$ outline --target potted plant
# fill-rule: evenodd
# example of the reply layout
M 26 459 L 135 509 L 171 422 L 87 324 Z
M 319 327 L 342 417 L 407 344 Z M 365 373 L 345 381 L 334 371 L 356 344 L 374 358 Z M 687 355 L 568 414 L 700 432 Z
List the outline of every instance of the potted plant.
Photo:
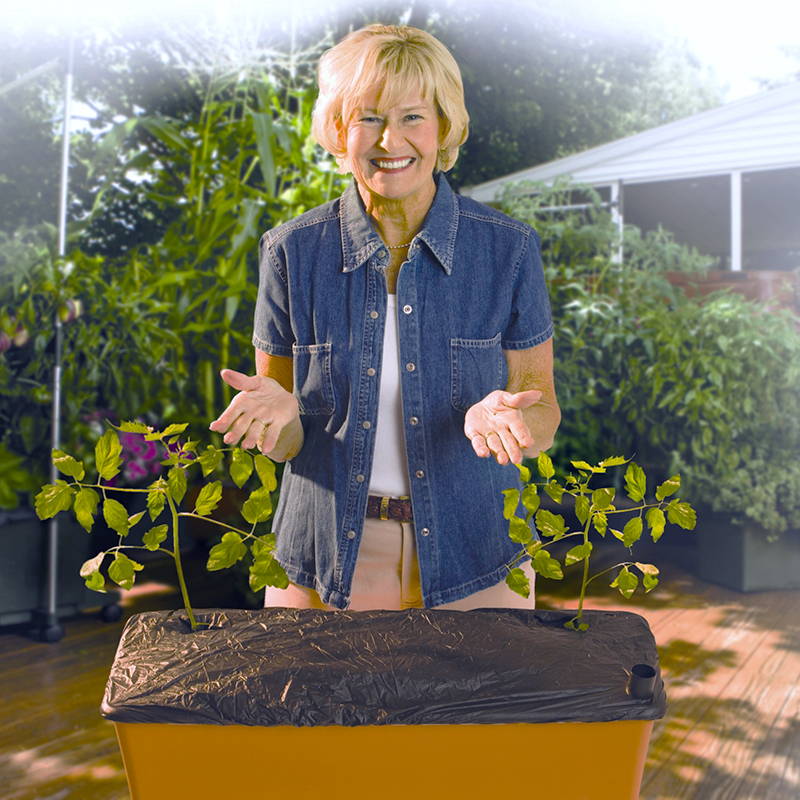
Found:
M 87 530 L 100 509 L 121 542 L 86 561 L 81 571 L 89 586 L 102 591 L 104 563 L 110 580 L 129 588 L 143 566 L 125 553 L 127 532 L 148 516 L 153 524 L 143 535 L 145 549 L 164 548 L 175 560 L 185 611 L 136 614 L 125 626 L 102 704 L 103 715 L 115 721 L 133 800 L 176 794 L 204 798 L 232 790 L 263 793 L 265 772 L 252 768 L 253 753 L 269 753 L 269 783 L 276 791 L 302 783 L 306 794 L 339 789 L 355 796 L 399 797 L 424 781 L 430 792 L 480 795 L 496 785 L 495 763 L 509 749 L 548 748 L 548 766 L 536 778 L 543 791 L 574 797 L 637 797 L 651 722 L 664 714 L 665 697 L 658 671 L 655 644 L 645 621 L 635 614 L 583 610 L 567 617 L 559 612 L 488 609 L 467 612 L 430 610 L 339 612 L 277 608 L 196 611 L 191 606 L 176 543 L 181 521 L 198 517 L 209 521 L 222 492 L 218 479 L 201 487 L 191 511 L 180 511 L 191 469 L 211 477 L 227 453 L 211 446 L 199 453 L 178 424 L 156 432 L 139 423 L 124 423 L 99 439 L 94 457 L 100 477 L 108 480 L 121 469 L 119 432 L 138 432 L 163 447 L 168 474 L 147 487 L 147 510 L 130 517 L 111 494 L 139 489 L 114 489 L 86 478 L 84 465 L 64 452 L 53 453 L 56 465 L 70 480 L 48 485 L 37 495 L 36 506 L 42 518 L 71 509 Z M 275 471 L 267 458 L 230 448 L 230 470 L 241 483 L 256 472 L 259 485 L 241 506 L 246 527 L 230 526 L 209 555 L 208 569 L 226 568 L 250 555 L 251 586 L 286 585 L 286 574 L 272 556 L 274 537 L 257 529 L 270 515 Z M 532 538 L 529 524 L 534 521 L 544 536 L 559 541 L 572 535 L 535 503 L 537 490 L 522 467 L 523 488 L 507 490 L 504 501 L 512 538 L 524 544 L 540 574 L 554 574 L 554 556 Z M 612 458 L 594 468 L 577 461 L 579 475 L 559 490 L 546 455 L 537 462 L 551 497 L 572 493 L 585 513 L 584 537 L 615 513 L 613 489 L 588 489 L 588 479 L 625 460 Z M 677 490 L 678 478 L 657 489 L 657 503 L 640 503 L 653 536 L 658 536 L 665 499 Z M 692 514 L 687 505 L 671 498 L 665 505 L 668 518 L 688 527 Z M 631 496 L 645 493 L 644 474 L 632 463 L 627 473 Z M 202 769 L 175 771 L 174 761 L 197 759 L 197 753 L 215 753 Z M 631 578 L 620 572 L 614 582 L 625 595 L 632 591 Z M 656 583 L 656 567 L 641 565 L 648 591 Z M 524 591 L 516 564 L 509 564 L 509 584 Z M 637 523 L 627 522 L 621 534 L 629 545 Z M 400 757 L 404 776 L 387 781 Z M 587 565 L 591 550 L 583 540 L 583 562 Z M 345 755 L 358 751 L 358 764 Z M 573 769 L 577 753 L 583 769 Z M 172 551 L 164 546 L 171 531 Z

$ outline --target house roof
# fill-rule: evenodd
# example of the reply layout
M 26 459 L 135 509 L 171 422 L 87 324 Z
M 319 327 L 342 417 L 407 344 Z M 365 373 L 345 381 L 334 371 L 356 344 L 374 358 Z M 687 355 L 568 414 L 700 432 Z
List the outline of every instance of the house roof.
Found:
M 618 181 L 637 183 L 728 173 L 733 170 L 760 170 L 800 166 L 800 81 L 735 101 L 716 108 L 562 158 L 460 190 L 480 201 L 491 202 L 505 184 L 521 180 L 550 181 L 559 176 L 571 176 L 575 181 L 597 186 Z

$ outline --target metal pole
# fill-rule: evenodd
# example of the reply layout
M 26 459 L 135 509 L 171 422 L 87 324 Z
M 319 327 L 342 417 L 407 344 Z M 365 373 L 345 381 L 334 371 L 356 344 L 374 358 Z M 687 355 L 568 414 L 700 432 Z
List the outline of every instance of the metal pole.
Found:
M 63 130 L 59 209 L 58 255 L 61 262 L 66 252 L 66 237 L 71 107 L 73 79 L 74 51 L 74 33 L 70 37 L 64 93 Z M 58 516 L 51 518 L 48 531 L 48 564 L 47 617 L 43 633 L 45 638 L 52 641 L 60 639 L 63 633 L 58 623 L 57 612 L 58 542 Z M 61 441 L 61 393 L 63 326 L 57 308 L 54 321 L 55 327 L 55 362 L 53 376 L 52 423 L 51 449 L 59 449 Z M 51 461 L 51 482 L 55 483 L 58 477 L 58 471 Z

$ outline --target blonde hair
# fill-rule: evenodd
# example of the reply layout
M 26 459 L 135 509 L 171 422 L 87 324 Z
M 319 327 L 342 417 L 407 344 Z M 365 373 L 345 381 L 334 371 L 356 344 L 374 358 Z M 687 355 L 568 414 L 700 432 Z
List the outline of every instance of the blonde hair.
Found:
M 469 117 L 465 107 L 462 79 L 457 63 L 445 46 L 429 33 L 411 26 L 390 26 L 374 24 L 350 33 L 338 44 L 323 54 L 318 67 L 319 94 L 312 115 L 312 134 L 318 143 L 335 157 L 341 168 L 346 172 L 346 148 L 345 141 L 347 125 L 359 101 L 375 87 L 380 87 L 380 103 L 385 108 L 395 105 L 408 91 L 419 89 L 424 99 L 433 103 L 443 123 L 436 168 L 443 171 L 449 170 L 457 159 L 459 148 L 467 138 Z

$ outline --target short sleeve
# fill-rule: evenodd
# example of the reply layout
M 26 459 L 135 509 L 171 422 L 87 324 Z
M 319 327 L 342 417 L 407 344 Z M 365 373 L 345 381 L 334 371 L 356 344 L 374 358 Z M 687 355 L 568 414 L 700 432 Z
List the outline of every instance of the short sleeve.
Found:
M 526 243 L 522 250 L 516 269 L 513 286 L 512 305 L 508 326 L 504 332 L 501 341 L 503 349 L 511 350 L 531 348 L 551 338 L 553 334 L 553 327 L 550 302 L 545 280 L 540 251 L 540 240 L 538 234 L 530 227 Z
M 289 309 L 288 277 L 285 267 L 281 268 L 267 234 L 263 234 L 259 246 L 259 285 L 255 310 L 252 343 L 258 349 L 271 355 L 292 357 L 292 346 L 295 340 L 292 330 Z

